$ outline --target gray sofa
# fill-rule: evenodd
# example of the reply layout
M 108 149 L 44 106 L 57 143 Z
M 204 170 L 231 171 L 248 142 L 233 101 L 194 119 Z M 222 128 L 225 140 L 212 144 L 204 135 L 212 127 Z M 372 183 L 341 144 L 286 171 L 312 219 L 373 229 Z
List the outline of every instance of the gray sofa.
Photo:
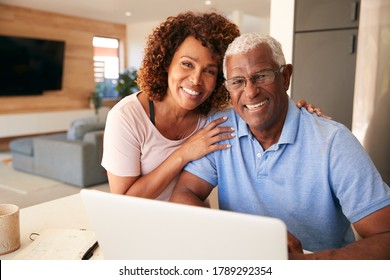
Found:
M 10 142 L 10 150 L 13 157 L 13 167 L 18 170 L 46 177 L 80 187 L 85 187 L 99 184 L 107 182 L 107 178 L 106 171 L 101 165 L 103 145 L 104 123 L 100 123 L 93 119 L 92 118 L 74 121 L 71 125 L 67 133 L 61 133 L 42 136 L 21 138 L 14 140 Z

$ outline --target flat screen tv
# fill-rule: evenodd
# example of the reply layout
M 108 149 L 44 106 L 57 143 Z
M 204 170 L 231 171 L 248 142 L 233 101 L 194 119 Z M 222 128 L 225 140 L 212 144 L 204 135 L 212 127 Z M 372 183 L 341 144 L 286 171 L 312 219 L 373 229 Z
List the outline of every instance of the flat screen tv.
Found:
M 0 35 L 0 96 L 25 95 L 34 95 L 41 94 L 47 90 L 60 90 L 62 86 L 63 66 L 65 46 L 65 42 L 61 41 L 42 39 L 18 37 Z

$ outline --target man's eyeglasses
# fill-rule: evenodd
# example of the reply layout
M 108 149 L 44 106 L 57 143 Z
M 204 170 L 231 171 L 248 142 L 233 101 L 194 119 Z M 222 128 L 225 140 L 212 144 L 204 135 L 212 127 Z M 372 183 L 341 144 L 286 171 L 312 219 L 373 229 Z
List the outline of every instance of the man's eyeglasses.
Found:
M 275 77 L 275 75 L 286 65 L 282 65 L 279 69 L 275 70 L 271 69 L 265 69 L 256 73 L 250 77 L 249 78 L 241 77 L 235 77 L 227 80 L 223 83 L 228 91 L 239 91 L 244 90 L 247 84 L 247 80 L 251 80 L 254 86 L 257 87 L 265 86 L 270 84 L 274 81 Z

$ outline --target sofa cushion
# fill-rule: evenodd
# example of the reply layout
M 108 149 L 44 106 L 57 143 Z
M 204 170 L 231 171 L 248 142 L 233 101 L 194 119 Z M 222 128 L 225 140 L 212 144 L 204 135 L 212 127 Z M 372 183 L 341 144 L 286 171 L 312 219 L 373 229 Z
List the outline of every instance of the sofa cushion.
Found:
M 67 132 L 67 139 L 70 140 L 82 140 L 85 134 L 86 133 L 91 131 L 104 130 L 105 125 L 106 124 L 102 122 L 98 122 L 96 117 L 90 117 L 92 118 L 79 119 L 72 122 Z
M 9 145 L 10 147 L 11 152 L 17 153 L 29 156 L 33 156 L 33 138 L 31 137 L 27 137 L 25 138 L 21 138 L 11 141 Z

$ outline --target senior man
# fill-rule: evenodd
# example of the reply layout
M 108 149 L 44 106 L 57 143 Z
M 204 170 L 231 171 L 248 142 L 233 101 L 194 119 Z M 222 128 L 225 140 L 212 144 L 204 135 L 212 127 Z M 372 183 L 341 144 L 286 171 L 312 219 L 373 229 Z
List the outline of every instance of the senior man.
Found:
M 279 218 L 285 222 L 289 231 L 288 242 L 290 259 L 390 259 L 390 188 L 386 185 L 364 149 L 350 131 L 343 125 L 334 121 L 319 117 L 297 108 L 287 94 L 293 69 L 292 64 L 286 64 L 280 43 L 270 36 L 249 33 L 241 35 L 232 42 L 225 54 L 224 69 L 226 80 L 225 85 L 230 94 L 233 106 L 230 110 L 219 112 L 210 117 L 209 121 L 222 116 L 228 116 L 227 124 L 236 130 L 236 137 L 222 142 L 231 145 L 231 149 L 212 153 L 187 165 L 180 178 L 171 197 L 171 201 L 181 203 L 203 206 L 205 200 L 214 187 L 218 185 L 219 205 L 221 209 Z M 351 225 L 363 239 L 356 241 Z M 302 248 L 314 252 L 311 254 L 304 254 Z

